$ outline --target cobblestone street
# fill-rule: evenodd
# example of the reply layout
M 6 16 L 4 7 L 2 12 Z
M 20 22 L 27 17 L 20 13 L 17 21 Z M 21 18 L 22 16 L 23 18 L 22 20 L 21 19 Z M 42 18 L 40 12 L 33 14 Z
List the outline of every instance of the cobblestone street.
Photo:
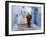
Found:
M 13 27 L 13 31 L 20 31 L 31 30 L 36 30 L 40 29 L 40 26 L 36 26 L 35 23 L 33 26 L 33 23 L 29 29 L 27 25 L 28 24 L 23 24 L 19 25 L 21 24 L 17 25 L 15 24 Z

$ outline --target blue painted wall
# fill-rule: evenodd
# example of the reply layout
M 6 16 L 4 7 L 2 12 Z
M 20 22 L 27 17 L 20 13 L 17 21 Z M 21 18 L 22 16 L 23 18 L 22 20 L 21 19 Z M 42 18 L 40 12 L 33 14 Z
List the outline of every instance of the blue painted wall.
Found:
M 41 8 L 39 7 L 31 7 L 32 9 L 32 20 L 33 24 L 37 25 L 41 25 Z

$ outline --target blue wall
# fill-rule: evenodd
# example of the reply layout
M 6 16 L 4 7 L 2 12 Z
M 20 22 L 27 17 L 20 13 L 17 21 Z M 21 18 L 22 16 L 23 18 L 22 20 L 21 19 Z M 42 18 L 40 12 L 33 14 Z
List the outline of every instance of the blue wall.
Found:
M 37 25 L 41 25 L 41 8 L 39 7 L 31 7 L 32 9 L 32 20 L 33 24 Z

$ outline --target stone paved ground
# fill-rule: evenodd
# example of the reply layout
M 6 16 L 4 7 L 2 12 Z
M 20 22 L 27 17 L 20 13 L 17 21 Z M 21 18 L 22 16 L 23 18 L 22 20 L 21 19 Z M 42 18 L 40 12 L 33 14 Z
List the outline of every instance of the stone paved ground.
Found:
M 13 31 L 21 31 L 32 30 L 36 30 L 40 29 L 40 26 L 36 26 L 35 23 L 33 26 L 33 23 L 29 29 L 27 25 L 28 24 L 23 24 L 19 25 L 21 24 L 17 25 L 15 24 L 13 27 Z

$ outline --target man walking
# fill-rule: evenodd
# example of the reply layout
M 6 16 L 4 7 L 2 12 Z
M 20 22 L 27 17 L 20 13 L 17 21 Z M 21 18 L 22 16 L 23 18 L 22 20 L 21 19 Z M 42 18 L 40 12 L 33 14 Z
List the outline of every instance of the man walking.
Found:
M 31 22 L 30 22 L 32 19 L 32 17 L 30 13 L 28 13 L 26 17 L 27 19 L 27 25 L 30 29 Z

